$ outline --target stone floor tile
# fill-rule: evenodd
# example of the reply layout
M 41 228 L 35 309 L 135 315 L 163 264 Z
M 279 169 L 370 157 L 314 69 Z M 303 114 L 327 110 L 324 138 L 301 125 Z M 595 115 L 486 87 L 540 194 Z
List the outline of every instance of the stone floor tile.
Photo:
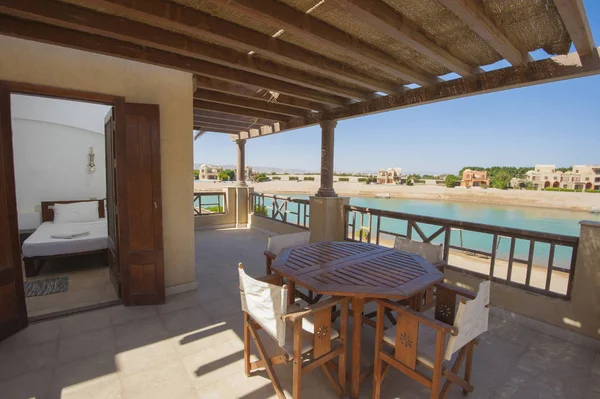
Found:
M 185 333 L 191 333 L 197 330 L 204 328 L 213 324 L 210 319 L 209 315 L 198 303 L 193 307 L 175 311 L 159 315 L 169 333 L 174 333 L 178 334 Z
M 4 399 L 38 399 L 50 397 L 54 398 L 57 396 L 50 396 L 49 392 L 53 371 L 49 368 L 48 368 L 21 375 L 17 377 L 0 382 L 0 396 Z
M 76 314 L 68 317 L 62 318 L 60 337 L 73 337 L 91 331 L 98 330 L 109 327 L 111 324 L 109 314 L 107 308 L 98 310 Z
M 134 320 L 138 320 L 146 318 L 157 315 L 157 310 L 155 306 L 139 306 L 135 307 L 131 306 L 114 306 L 107 309 L 111 322 L 113 326 L 120 325 Z
M 113 332 L 111 328 L 104 328 L 104 329 L 93 331 L 75 336 L 62 338 L 60 339 L 58 347 L 58 353 L 56 363 L 60 364 L 87 357 L 99 353 L 114 354 L 115 349 Z
M 208 348 L 214 348 L 226 342 L 231 345 L 233 340 L 238 345 L 241 341 L 242 345 L 235 346 L 239 350 L 243 349 L 243 339 L 241 338 L 233 331 L 228 323 L 223 322 L 210 323 L 205 327 L 175 336 L 171 340 L 179 355 L 184 356 L 199 352 Z
M 596 353 L 594 362 L 592 368 L 592 375 L 599 377 L 600 377 L 600 353 Z
M 74 391 L 70 390 L 61 392 L 60 399 L 122 399 L 121 386 L 120 380 L 117 379 L 113 381 L 104 381 L 91 383 Z
M 227 381 L 228 377 L 244 369 L 243 362 L 243 351 L 239 351 L 228 343 L 225 342 L 220 345 L 203 350 L 181 358 L 181 360 L 188 376 L 196 389 L 221 381 Z
M 0 353 L 7 351 L 12 351 L 16 349 L 38 344 L 49 342 L 58 341 L 62 322 L 62 319 L 55 319 L 41 322 L 31 323 L 27 328 L 0 342 Z
M 41 344 L 23 347 L 17 347 L 13 352 L 4 352 L 0 353 L 0 381 L 5 380 L 23 374 L 39 370 L 40 368 L 50 367 L 55 364 L 58 344 L 57 342 L 48 342 Z
M 164 314 L 175 311 L 188 308 L 198 306 L 198 300 L 196 292 L 187 292 L 183 293 L 169 296 L 165 304 L 157 306 L 158 314 Z
M 588 399 L 595 399 L 600 398 L 600 376 L 596 375 L 592 375 L 589 380 L 587 385 L 586 388 L 583 398 Z
M 208 287 L 199 287 L 197 291 L 197 298 L 200 303 L 210 302 L 213 301 L 223 299 L 232 295 L 232 294 L 227 288 L 227 287 L 219 283 L 213 285 Z M 239 290 L 237 290 L 237 295 L 239 295 Z
M 114 360 L 117 370 L 121 373 L 125 375 L 133 374 L 148 369 L 157 368 L 164 364 L 167 364 L 177 359 L 179 355 L 175 347 L 171 341 L 167 340 L 159 341 L 120 352 L 115 355 Z
M 530 329 L 511 322 L 496 317 L 490 316 L 489 319 L 488 330 L 488 334 L 492 334 L 521 346 L 528 347 L 537 340 L 540 338 L 540 334 Z
M 126 350 L 143 346 L 169 338 L 169 335 L 160 317 L 156 316 L 143 319 L 131 321 L 114 327 L 115 341 L 115 345 L 119 352 Z
M 122 396 L 123 399 L 163 399 L 167 398 L 188 399 L 196 399 L 196 393 L 180 361 L 172 361 L 159 367 L 147 370 L 131 375 L 127 375 L 121 376 Z
M 231 296 L 224 299 L 219 300 L 201 304 L 213 321 L 218 320 L 222 318 L 230 315 L 237 314 L 241 315 L 241 301 L 240 297 Z
M 118 370 L 115 364 L 115 358 L 114 353 L 108 353 L 105 352 L 56 366 L 54 370 L 51 387 L 52 393 L 62 393 L 62 395 L 69 395 L 76 398 L 75 393 L 92 391 L 91 387 L 104 383 L 108 383 L 119 384 L 119 377 Z M 107 395 L 113 391 L 102 387 L 101 391 L 108 391 Z M 94 396 L 99 398 L 105 396 Z M 81 396 L 85 395 L 81 393 Z

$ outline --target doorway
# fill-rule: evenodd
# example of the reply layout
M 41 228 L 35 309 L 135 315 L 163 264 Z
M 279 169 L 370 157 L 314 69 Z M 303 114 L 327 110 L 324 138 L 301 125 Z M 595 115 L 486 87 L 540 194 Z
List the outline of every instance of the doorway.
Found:
M 111 165 L 113 158 L 112 122 L 113 106 L 103 104 L 12 93 L 10 99 L 16 196 L 20 247 L 25 271 L 24 283 L 28 318 L 34 319 L 120 301 L 120 287 L 111 278 L 111 271 L 117 275 L 116 262 L 110 263 L 109 239 L 115 243 L 113 208 L 114 198 L 107 198 L 114 190 Z M 108 220 L 112 230 L 109 235 Z
M 105 263 L 108 263 L 109 277 L 115 295 L 120 296 L 125 306 L 163 304 L 165 299 L 164 262 L 163 258 L 159 107 L 155 105 L 126 103 L 123 97 L 14 82 L 0 81 L 0 340 L 26 327 L 28 322 L 24 285 L 26 269 L 38 271 L 39 265 L 25 265 L 21 251 L 13 144 L 13 133 L 11 111 L 11 94 L 17 94 L 108 105 L 110 109 L 104 121 L 104 130 L 106 181 L 105 199 L 74 199 L 79 208 L 74 213 L 88 215 L 96 205 L 98 218 L 104 212 L 108 239 Z M 61 201 L 52 200 L 40 202 L 40 221 L 54 220 L 57 211 L 64 216 L 64 204 L 73 211 L 73 200 Z M 88 151 L 84 167 L 97 170 L 98 166 L 91 164 Z

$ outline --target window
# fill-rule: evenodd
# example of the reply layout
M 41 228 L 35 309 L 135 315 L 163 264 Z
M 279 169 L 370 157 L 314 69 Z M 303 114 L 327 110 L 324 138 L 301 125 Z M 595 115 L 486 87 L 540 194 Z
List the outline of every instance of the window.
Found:
M 563 188 L 566 189 L 567 188 L 567 184 L 563 184 Z
M 555 176 L 554 175 L 553 180 L 558 180 L 558 178 L 559 177 Z
M 576 170 L 575 173 L 579 173 L 579 170 Z
M 540 169 L 537 169 L 538 174 L 540 171 Z
M 534 176 L 532 176 L 532 181 L 536 180 L 536 177 Z
M 586 176 L 585 181 L 589 181 L 589 177 L 587 177 Z
M 544 180 L 548 180 L 548 176 L 544 176 Z
M 600 182 L 600 178 L 595 178 L 595 182 Z

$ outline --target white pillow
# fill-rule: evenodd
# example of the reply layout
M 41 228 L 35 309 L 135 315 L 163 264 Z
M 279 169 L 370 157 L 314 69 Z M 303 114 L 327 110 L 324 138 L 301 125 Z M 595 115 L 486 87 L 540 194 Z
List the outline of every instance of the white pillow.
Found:
M 98 201 L 90 201 L 88 202 L 80 202 L 68 204 L 54 204 L 54 223 L 90 222 L 99 220 Z

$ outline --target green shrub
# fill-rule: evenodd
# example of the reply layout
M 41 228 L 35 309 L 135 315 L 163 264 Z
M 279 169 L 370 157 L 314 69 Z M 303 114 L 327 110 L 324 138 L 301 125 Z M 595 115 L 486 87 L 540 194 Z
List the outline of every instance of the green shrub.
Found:
M 223 206 L 219 205 L 220 206 L 216 206 L 204 207 L 202 208 L 208 211 L 214 213 L 221 213 L 225 210 L 223 210 Z
M 340 177 L 338 180 L 338 181 L 343 182 L 349 182 L 349 178 L 347 177 Z
M 269 179 L 265 173 L 260 173 L 262 174 L 258 174 L 255 178 L 256 183 L 257 182 L 261 182 L 268 181 Z
M 289 179 L 291 181 L 297 181 L 300 179 L 296 176 L 290 176 Z
M 544 191 L 563 192 L 574 192 L 579 191 L 579 190 L 563 188 L 553 187 L 547 187 L 543 189 Z
M 274 176 L 270 178 L 273 180 L 281 180 L 281 177 L 277 176 Z
M 415 179 L 413 182 L 413 183 L 418 184 L 424 184 L 425 182 L 425 180 L 419 179 Z
M 194 174 L 194 178 L 195 180 L 199 180 L 199 177 L 200 175 L 198 170 L 194 170 L 193 173 Z
M 315 178 L 311 176 L 307 176 L 302 179 L 305 181 L 314 181 L 315 179 Z
M 587 193 L 600 193 L 600 190 L 596 190 L 588 189 L 584 191 Z
M 550 187 L 546 187 L 545 189 L 544 187 L 544 191 L 555 191 L 557 192 L 562 190 L 560 188 Z
M 358 177 L 358 182 L 367 182 L 368 179 L 363 177 L 359 178 Z
M 254 210 L 254 214 L 265 216 L 268 216 L 268 208 L 264 207 L 266 206 L 259 205 L 255 205 Z

